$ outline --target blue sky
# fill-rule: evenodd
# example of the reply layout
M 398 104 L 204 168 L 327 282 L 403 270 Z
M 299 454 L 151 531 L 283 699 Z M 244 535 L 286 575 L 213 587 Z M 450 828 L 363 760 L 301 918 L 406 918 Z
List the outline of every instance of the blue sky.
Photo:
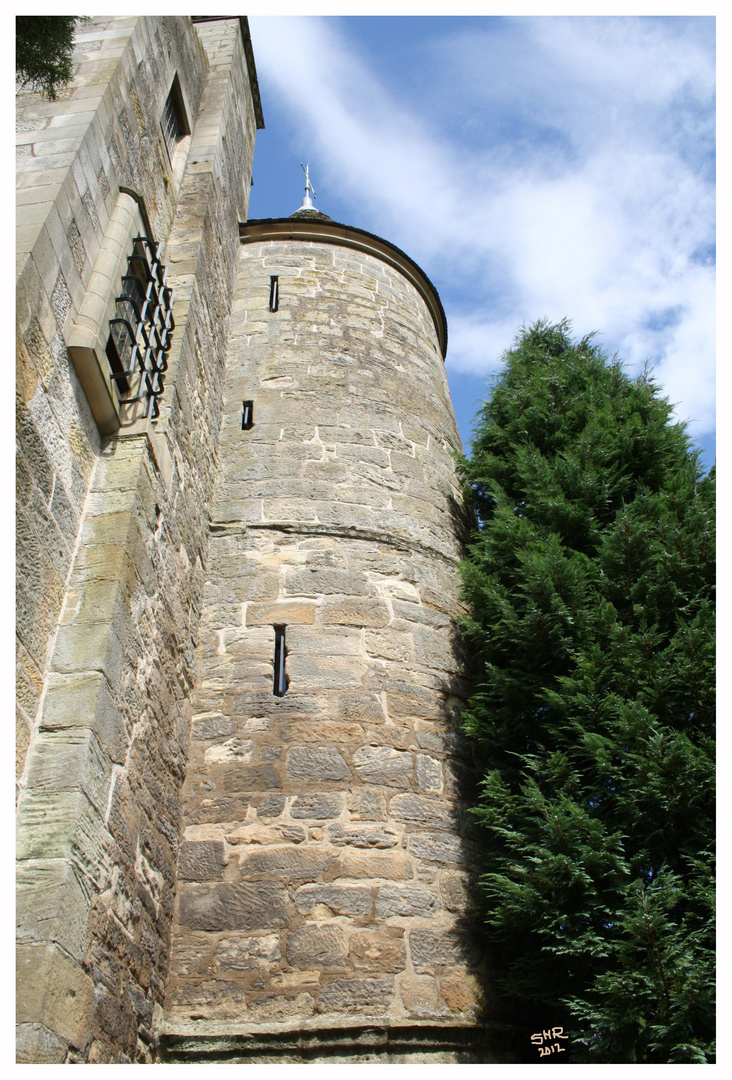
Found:
M 299 162 L 309 161 L 319 209 L 331 217 L 386 237 L 417 261 L 436 285 L 446 310 L 450 338 L 446 368 L 465 448 L 476 409 L 521 323 L 569 317 L 578 336 L 597 329 L 601 346 L 620 355 L 632 374 L 647 361 L 711 466 L 715 452 L 715 204 L 714 111 L 715 23 L 712 17 L 623 17 L 249 16 L 266 126 L 258 135 L 250 217 L 287 216 L 301 204 L 304 179 Z

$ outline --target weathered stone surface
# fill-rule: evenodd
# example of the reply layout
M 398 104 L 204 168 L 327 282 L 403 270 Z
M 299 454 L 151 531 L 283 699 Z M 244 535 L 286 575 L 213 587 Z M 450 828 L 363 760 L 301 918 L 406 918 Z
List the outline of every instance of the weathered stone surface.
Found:
M 287 753 L 287 765 L 288 777 L 292 780 L 302 780 L 316 782 L 322 780 L 332 780 L 336 781 L 350 779 L 352 774 L 341 754 L 335 748 L 329 747 L 312 748 L 304 746 L 294 746 Z
M 443 790 L 442 764 L 439 760 L 423 754 L 418 754 L 415 759 L 417 783 L 421 791 L 438 794 Z
M 450 970 L 442 972 L 439 978 L 440 991 L 448 1007 L 454 1012 L 467 1013 L 480 1007 L 482 996 L 481 986 L 476 975 L 466 971 L 462 968 L 455 968 Z
M 238 934 L 230 934 L 218 942 L 215 949 L 215 961 L 223 970 L 239 970 L 246 971 L 255 969 L 274 970 L 282 958 L 279 936 L 271 934 L 255 937 Z
M 386 797 L 376 792 L 366 790 L 353 793 L 348 795 L 348 809 L 352 820 L 363 820 L 382 821 L 386 819 Z
M 394 880 L 406 880 L 413 877 L 413 866 L 411 860 L 404 854 L 400 852 L 360 851 L 359 852 L 343 849 L 339 859 L 340 868 L 342 877 L 383 879 Z
M 454 806 L 441 801 L 410 793 L 392 796 L 389 802 L 389 814 L 397 820 L 407 824 L 420 826 L 424 828 L 454 830 L 458 824 L 458 815 Z
M 345 827 L 335 824 L 329 827 L 328 834 L 330 841 L 337 846 L 349 846 L 358 848 L 379 849 L 388 849 L 396 847 L 399 842 L 399 835 L 393 828 L 372 826 L 368 828 Z
M 317 1008 L 320 1013 L 351 1011 L 368 1014 L 378 1014 L 386 1011 L 391 1003 L 394 992 L 394 978 L 382 977 L 351 979 L 336 979 L 323 988 L 320 994 Z
M 339 816 L 343 808 L 343 797 L 339 795 L 332 796 L 315 794 L 298 796 L 293 802 L 290 811 L 292 818 L 318 820 L 328 820 Z
M 467 862 L 460 837 L 446 833 L 434 834 L 421 834 L 415 833 L 409 837 L 409 850 L 415 857 L 441 865 L 463 865 Z
M 294 848 L 290 846 L 273 847 L 260 851 L 248 852 L 242 856 L 240 863 L 241 873 L 249 877 L 255 875 L 261 881 L 269 877 L 292 882 L 314 880 L 324 871 L 334 863 L 336 856 L 331 849 L 314 845 Z
M 365 746 L 358 749 L 353 756 L 354 767 L 361 780 L 371 783 L 403 788 L 411 786 L 413 771 L 413 755 L 385 746 L 376 747 Z
M 221 883 L 214 885 L 182 885 L 180 892 L 180 922 L 191 929 L 212 931 L 268 929 L 287 925 L 284 887 L 280 884 L 261 882 Z
M 377 916 L 381 918 L 389 918 L 393 916 L 408 916 L 427 917 L 440 907 L 439 898 L 433 890 L 416 884 L 403 886 L 384 885 L 380 888 L 377 895 L 375 908 Z
M 309 915 L 319 908 L 326 908 L 331 914 L 354 916 L 367 915 L 371 913 L 373 899 L 372 890 L 363 886 L 314 884 L 302 886 L 295 895 L 295 906 L 300 914 Z
M 406 952 L 403 937 L 403 931 L 378 931 L 364 930 L 352 934 L 349 941 L 349 956 L 354 970 L 362 972 L 385 973 L 397 973 L 404 969 L 406 961 Z
M 404 975 L 399 981 L 399 987 L 402 1003 L 412 1017 L 419 1018 L 424 1018 L 446 1013 L 445 1004 L 441 997 L 436 979 L 430 975 Z
M 223 843 L 214 841 L 199 841 L 195 842 L 183 842 L 180 847 L 178 867 L 179 881 L 214 881 L 222 878 L 224 867 L 224 858 Z
M 233 717 L 225 716 L 220 713 L 201 714 L 193 718 L 192 731 L 192 738 L 203 741 L 219 739 L 233 734 L 236 728 L 236 723 Z
M 25 1023 L 44 1026 L 78 1051 L 84 1051 L 91 1039 L 91 1024 L 93 993 L 92 979 L 57 944 L 25 944 L 19 947 L 16 960 L 17 1008 Z M 49 1046 L 53 1061 L 56 1050 Z
M 286 950 L 286 956 L 288 963 L 295 967 L 311 969 L 328 969 L 341 966 L 345 963 L 348 953 L 347 937 L 339 927 L 318 924 L 302 926 L 288 935 Z
M 415 967 L 430 966 L 450 966 L 459 965 L 466 962 L 469 957 L 474 958 L 474 949 L 468 941 L 458 935 L 419 929 L 414 929 L 409 934 L 409 942 L 411 959 Z

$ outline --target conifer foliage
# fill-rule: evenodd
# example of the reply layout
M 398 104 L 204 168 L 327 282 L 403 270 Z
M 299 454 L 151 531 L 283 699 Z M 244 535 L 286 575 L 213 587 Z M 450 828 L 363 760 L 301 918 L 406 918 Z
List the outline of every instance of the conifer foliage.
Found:
M 58 93 L 71 80 L 73 72 L 72 60 L 73 36 L 76 22 L 83 21 L 83 17 L 65 16 L 16 16 L 16 80 L 20 87 L 42 93 L 50 100 L 56 100 Z
M 471 613 L 464 629 L 475 661 L 474 692 L 465 717 L 484 779 L 475 813 L 486 841 L 479 899 L 506 999 L 524 1030 L 562 1025 L 571 1038 L 571 1060 L 604 1063 L 705 1063 L 713 1060 L 714 1014 L 713 844 L 714 806 L 714 474 L 704 477 L 682 426 L 671 422 L 671 408 L 647 373 L 632 381 L 588 339 L 572 342 L 568 324 L 539 323 L 520 333 L 482 414 L 463 476 L 480 520 L 463 569 L 465 592 Z

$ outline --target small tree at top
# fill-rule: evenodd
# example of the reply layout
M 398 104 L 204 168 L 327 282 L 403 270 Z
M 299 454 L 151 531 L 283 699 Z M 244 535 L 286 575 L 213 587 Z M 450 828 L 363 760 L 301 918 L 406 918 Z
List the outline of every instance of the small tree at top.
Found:
M 55 100 L 59 91 L 71 80 L 73 72 L 72 62 L 73 32 L 79 17 L 69 16 L 16 16 L 16 81 L 20 88 L 43 93 L 51 100 Z
M 702 478 L 696 452 L 647 373 L 631 381 L 587 339 L 573 343 L 566 324 L 541 323 L 520 333 L 482 414 L 463 475 L 481 521 L 462 572 L 471 614 L 465 629 L 475 662 L 475 682 L 466 720 L 484 776 L 477 814 L 486 842 L 480 901 L 507 1000 L 526 1033 L 561 1024 L 572 1039 L 573 1059 L 600 1062 L 707 1062 L 713 1059 L 714 1019 L 713 843 L 714 819 L 714 477 Z

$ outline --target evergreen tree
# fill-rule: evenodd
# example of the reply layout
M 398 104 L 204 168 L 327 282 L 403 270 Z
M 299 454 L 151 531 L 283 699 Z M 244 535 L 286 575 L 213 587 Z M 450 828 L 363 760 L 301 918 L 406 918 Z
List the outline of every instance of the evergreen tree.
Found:
M 72 61 L 73 35 L 76 22 L 81 21 L 81 17 L 67 16 L 16 16 L 16 81 L 21 88 L 43 93 L 51 100 L 56 100 L 58 92 L 71 80 L 73 72 Z
M 470 460 L 462 463 L 467 492 L 474 498 L 479 522 L 462 574 L 471 615 L 464 628 L 475 662 L 474 692 L 465 717 L 484 779 L 475 814 L 486 840 L 480 900 L 507 1003 L 526 1032 L 561 1025 L 571 1037 L 572 1059 L 603 1063 L 710 1062 L 714 1051 L 714 856 L 714 474 L 702 477 L 696 452 L 647 373 L 632 381 L 587 338 L 573 344 L 568 325 L 542 322 L 520 333 L 481 415 Z

